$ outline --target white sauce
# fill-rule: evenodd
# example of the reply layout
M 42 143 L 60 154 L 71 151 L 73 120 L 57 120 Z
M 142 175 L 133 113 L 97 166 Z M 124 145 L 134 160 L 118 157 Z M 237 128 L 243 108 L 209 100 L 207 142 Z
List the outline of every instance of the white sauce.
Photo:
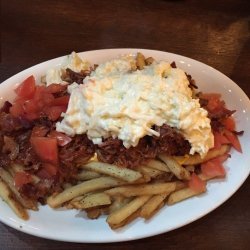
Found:
M 124 57 L 119 59 L 109 61 L 101 65 L 92 73 L 90 77 L 86 77 L 83 85 L 74 85 L 68 90 L 71 94 L 68 108 L 61 123 L 57 123 L 57 131 L 63 132 L 70 135 L 87 133 L 88 138 L 96 144 L 102 143 L 102 138 L 112 137 L 121 139 L 125 147 L 137 146 L 139 140 L 146 135 L 152 136 L 153 135 L 159 136 L 158 132 L 151 129 L 154 124 L 160 126 L 165 123 L 178 129 L 186 139 L 190 142 L 191 146 L 190 154 L 198 153 L 203 156 L 213 145 L 213 135 L 211 131 L 210 121 L 207 117 L 207 111 L 200 107 L 198 99 L 192 99 L 192 93 L 189 87 L 189 83 L 184 71 L 180 69 L 171 68 L 170 64 L 163 61 L 147 66 L 144 70 L 131 72 L 131 69 L 135 62 L 134 58 L 128 57 Z

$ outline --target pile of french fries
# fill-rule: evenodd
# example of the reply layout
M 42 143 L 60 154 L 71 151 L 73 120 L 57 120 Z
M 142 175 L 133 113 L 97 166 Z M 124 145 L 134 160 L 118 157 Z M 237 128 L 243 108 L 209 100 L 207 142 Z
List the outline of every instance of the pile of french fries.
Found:
M 210 150 L 205 158 L 201 159 L 199 155 L 179 157 L 171 157 L 163 155 L 159 155 L 158 159 L 149 161 L 146 166 L 140 166 L 134 169 L 123 168 L 110 164 L 98 162 L 95 158 L 90 160 L 86 165 L 79 166 L 80 170 L 77 177 L 78 181 L 77 185 L 66 184 L 63 192 L 55 194 L 47 199 L 47 203 L 51 208 L 65 207 L 69 209 L 85 210 L 89 218 L 94 219 L 98 218 L 101 214 L 106 214 L 109 226 L 113 229 L 125 226 L 136 218 L 141 217 L 147 220 L 157 213 L 165 204 L 172 205 L 186 199 L 201 194 L 189 188 L 187 182 L 198 164 L 226 153 L 230 149 L 228 145 L 224 145 L 219 149 Z M 203 180 L 207 181 L 209 178 L 201 174 L 198 176 Z
M 96 161 L 96 157 L 92 158 L 87 164 L 78 166 L 79 170 L 77 177 L 77 184 L 65 183 L 64 190 L 60 193 L 56 193 L 47 198 L 47 204 L 53 208 L 63 207 L 69 209 L 76 209 L 86 211 L 88 218 L 95 219 L 103 214 L 107 215 L 107 222 L 112 229 L 123 227 L 137 218 L 141 217 L 147 220 L 153 217 L 165 204 L 172 205 L 188 198 L 201 194 L 189 188 L 187 182 L 196 166 L 201 163 L 227 153 L 230 149 L 229 145 L 224 145 L 219 149 L 214 149 L 209 151 L 205 158 L 202 159 L 199 155 L 171 157 L 164 155 L 159 155 L 157 159 L 151 160 L 145 165 L 140 166 L 134 169 L 123 168 L 113 165 Z M 37 202 L 22 197 L 15 186 L 13 177 L 16 172 L 24 171 L 21 165 L 14 164 L 7 170 L 0 168 L 0 196 L 10 207 L 15 212 L 17 216 L 25 220 L 29 219 L 27 209 L 38 210 L 38 206 Z M 201 179 L 207 181 L 209 178 L 199 173 Z M 33 181 L 38 181 L 36 176 Z

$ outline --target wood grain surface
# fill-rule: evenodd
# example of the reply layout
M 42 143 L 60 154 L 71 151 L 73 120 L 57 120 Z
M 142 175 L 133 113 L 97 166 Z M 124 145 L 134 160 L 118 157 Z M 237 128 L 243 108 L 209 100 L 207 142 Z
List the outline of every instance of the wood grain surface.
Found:
M 126 47 L 156 49 L 180 54 L 203 62 L 210 65 L 227 75 L 233 80 L 250 96 L 250 48 L 249 36 L 250 0 L 227 0 L 223 1 L 207 0 L 201 1 L 197 0 L 175 1 L 154 0 L 100 1 L 90 0 L 86 1 L 74 0 L 70 1 L 42 0 L 1 0 L 1 43 L 0 82 L 24 69 L 43 61 L 67 54 L 73 51 L 83 51 L 106 48 L 121 48 Z M 157 249 L 250 249 L 250 180 L 249 177 L 242 187 L 232 197 L 216 210 L 203 218 L 189 225 L 171 232 L 145 239 L 130 242 L 109 244 L 77 244 L 52 241 L 30 236 L 0 224 L 0 249 L 62 249 L 100 249 L 104 250 Z

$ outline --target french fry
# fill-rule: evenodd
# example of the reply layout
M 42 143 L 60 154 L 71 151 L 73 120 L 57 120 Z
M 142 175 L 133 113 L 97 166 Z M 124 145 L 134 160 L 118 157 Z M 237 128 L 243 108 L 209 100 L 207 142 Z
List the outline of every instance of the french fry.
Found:
M 131 185 L 113 188 L 108 190 L 104 191 L 105 193 L 111 196 L 120 195 L 122 195 L 126 197 L 138 196 L 147 195 L 152 195 L 168 193 L 172 192 L 176 189 L 177 185 L 177 182 L 170 182 L 168 183 L 161 183 L 147 184 L 135 185 Z
M 111 205 L 109 207 L 108 212 L 109 214 L 119 209 L 131 201 L 131 198 L 127 198 L 120 195 L 113 197 L 113 201 Z
M 111 201 L 110 196 L 104 193 L 93 193 L 95 194 L 91 194 L 87 195 L 80 200 L 73 202 L 72 204 L 75 208 L 80 209 L 85 209 L 100 206 L 107 205 L 111 204 Z
M 110 176 L 118 178 L 128 182 L 133 182 L 137 180 L 142 177 L 142 174 L 139 172 L 127 168 L 123 168 L 110 164 L 98 162 L 93 162 L 90 162 L 84 166 L 83 167 L 83 168 L 88 170 L 97 172 L 103 174 L 110 175 Z
M 79 174 L 78 172 L 77 178 L 78 180 L 82 180 L 83 181 L 92 179 L 97 178 L 101 176 L 102 175 L 98 173 L 93 171 L 85 170 L 86 169 L 82 170 Z
M 100 190 L 100 189 L 113 187 L 124 184 L 124 182 L 114 178 L 110 177 L 101 177 L 95 179 L 89 180 L 77 185 L 73 186 L 54 196 L 54 195 L 50 196 L 47 200 L 47 204 L 53 208 L 57 207 L 64 203 L 78 196 L 94 191 Z
M 150 219 L 155 213 L 155 212 L 158 208 L 161 205 L 168 195 L 167 193 L 165 194 L 161 194 L 152 196 L 143 206 L 141 209 L 140 214 L 141 217 L 145 219 Z
M 164 155 L 159 155 L 160 159 L 164 161 L 167 165 L 171 171 L 178 179 L 183 180 L 189 180 L 190 178 L 190 173 L 176 161 L 172 158 Z
M 99 208 L 93 208 L 86 210 L 87 216 L 89 219 L 96 219 L 102 214 L 102 210 Z
M 121 227 L 123 227 L 130 223 L 140 216 L 140 209 L 138 209 L 124 220 L 117 224 L 113 225 L 112 229 L 117 229 Z
M 0 196 L 10 207 L 15 213 L 18 217 L 24 220 L 28 220 L 29 218 L 27 211 L 24 208 L 18 201 L 17 202 L 13 193 L 12 193 L 10 189 L 5 183 L 5 182 L 0 179 Z
M 155 178 L 165 173 L 165 172 L 152 168 L 145 166 L 139 166 L 137 169 L 137 170 L 142 172 L 144 176 L 145 175 L 150 176 L 150 178 Z
M 208 151 L 207 155 L 203 158 L 198 154 L 193 155 L 189 156 L 175 156 L 174 158 L 179 164 L 186 165 L 195 165 L 200 164 L 204 162 L 214 158 L 222 155 L 228 152 L 230 148 L 230 146 L 226 145 L 222 145 L 221 148 L 217 149 L 213 149 L 209 151 Z
M 107 218 L 107 221 L 111 228 L 117 228 L 117 224 L 118 225 L 123 221 L 126 219 L 135 212 L 141 207 L 150 199 L 150 196 L 148 195 L 144 195 L 146 196 L 141 196 L 137 197 L 127 204 L 126 205 L 110 214 Z
M 167 165 L 163 162 L 158 160 L 153 160 L 155 159 L 151 160 L 147 163 L 147 165 L 145 166 L 152 168 L 162 171 L 166 172 L 170 172 L 170 170 Z
M 24 207 L 28 209 L 34 210 L 36 211 L 38 210 L 37 203 L 35 201 L 22 197 L 17 189 L 14 184 L 14 180 L 12 176 L 6 170 L 2 168 L 0 168 L 0 176 L 5 183 L 7 184 L 10 189 L 14 194 L 16 198 L 22 205 Z
M 172 205 L 176 203 L 186 199 L 200 194 L 204 192 L 198 192 L 193 190 L 188 187 L 187 188 L 181 189 L 170 194 L 167 202 L 168 205 Z

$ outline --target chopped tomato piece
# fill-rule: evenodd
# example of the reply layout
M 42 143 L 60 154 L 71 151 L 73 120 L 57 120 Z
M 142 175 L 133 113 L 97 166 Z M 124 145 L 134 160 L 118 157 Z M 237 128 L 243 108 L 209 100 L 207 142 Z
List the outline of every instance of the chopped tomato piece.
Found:
M 55 98 L 54 97 L 52 94 L 48 93 L 46 93 L 46 92 L 42 94 L 41 97 L 40 101 L 42 102 L 44 106 L 48 106 L 52 105 Z
M 232 145 L 238 152 L 242 153 L 242 150 L 241 145 L 237 136 L 238 135 L 236 135 L 232 132 L 228 130 L 226 130 L 224 131 L 225 135 Z
M 58 161 L 58 153 L 57 140 L 53 138 L 43 137 L 31 137 L 31 144 L 38 157 L 44 162 L 51 163 L 57 165 Z
M 55 121 L 61 116 L 62 112 L 66 112 L 66 109 L 68 109 L 64 106 L 53 106 L 51 107 L 47 107 L 44 109 L 44 113 L 47 115 L 50 120 Z
M 67 89 L 67 85 L 59 84 L 51 84 L 47 87 L 46 88 L 46 92 L 53 94 L 56 93 L 64 91 Z
M 230 131 L 235 131 L 235 127 L 236 128 L 234 119 L 231 117 L 226 118 L 223 122 L 224 126 L 225 124 L 226 129 L 228 129 Z
M 226 172 L 225 171 L 224 166 L 223 168 L 222 164 L 220 160 L 211 160 L 201 164 L 201 170 L 204 175 L 208 177 L 214 178 L 215 177 L 225 177 Z
M 25 112 L 25 113 L 29 114 L 27 113 L 36 113 L 38 110 L 38 108 L 35 101 L 32 99 L 28 100 L 26 100 L 23 104 L 23 108 Z
M 34 95 L 33 99 L 37 102 L 41 100 L 43 96 L 43 95 L 46 91 L 46 87 L 44 86 L 36 86 L 35 94 Z
M 33 75 L 26 79 L 16 88 L 15 92 L 17 93 L 18 97 L 25 98 L 32 98 L 35 92 L 36 87 L 35 84 L 35 79 Z
M 24 115 L 25 118 L 31 121 L 39 118 L 39 113 L 28 113 Z
M 223 134 L 218 132 L 214 132 L 213 135 L 214 133 L 214 148 L 219 148 L 222 146 L 220 145 L 226 144 L 230 144 L 230 142 Z
M 63 96 L 61 97 L 55 98 L 52 104 L 52 105 L 57 106 L 67 106 L 69 101 L 70 96 L 68 94 L 67 96 Z
M 23 106 L 24 100 L 20 99 L 14 103 L 12 107 L 10 107 L 10 114 L 11 114 L 16 117 L 21 116 L 24 114 L 24 108 Z
M 14 183 L 17 188 L 19 188 L 26 184 L 31 183 L 32 181 L 32 177 L 29 173 L 23 172 L 17 172 L 14 177 Z
M 68 136 L 62 133 L 58 132 L 55 130 L 54 130 L 50 132 L 48 136 L 48 137 L 52 138 L 56 138 L 57 140 L 58 145 L 60 146 L 64 146 L 68 144 L 68 143 L 72 141 L 72 139 Z
M 44 163 L 43 166 L 44 169 L 52 176 L 56 175 L 58 171 L 58 170 L 57 166 L 53 165 L 49 163 Z
M 214 162 L 219 161 L 221 163 L 225 162 L 230 156 L 230 154 L 226 153 L 213 159 L 210 160 Z
M 192 173 L 191 178 L 188 183 L 189 187 L 196 192 L 204 192 L 206 189 L 206 182 L 202 180 L 194 173 Z

